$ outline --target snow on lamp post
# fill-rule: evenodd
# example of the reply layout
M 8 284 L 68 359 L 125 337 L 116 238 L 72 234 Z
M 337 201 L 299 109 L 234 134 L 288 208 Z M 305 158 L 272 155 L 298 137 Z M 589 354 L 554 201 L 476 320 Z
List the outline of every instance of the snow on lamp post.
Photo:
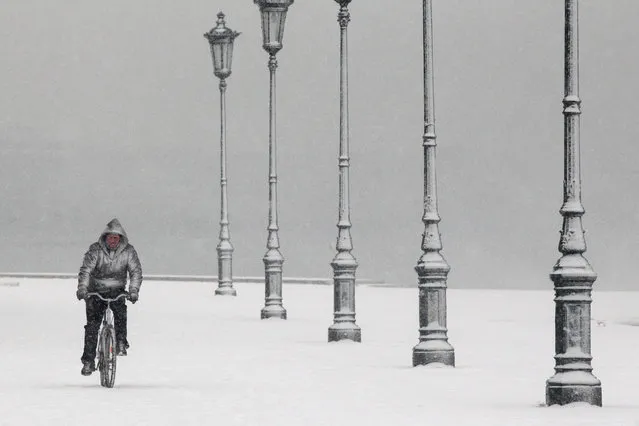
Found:
M 440 220 L 437 205 L 436 176 L 435 162 L 436 142 L 434 115 L 432 15 L 431 0 L 423 0 L 424 117 L 424 132 L 423 139 L 424 161 L 424 211 L 422 219 L 425 227 L 422 239 L 422 253 L 415 268 L 418 275 L 419 301 L 419 342 L 413 349 L 413 366 L 437 363 L 454 366 L 455 362 L 454 350 L 448 341 L 447 331 L 446 282 L 450 267 L 440 252 L 442 245 L 438 224 Z
M 269 55 L 268 67 L 270 72 L 269 121 L 269 216 L 267 246 L 267 251 L 263 259 L 265 267 L 265 305 L 261 312 L 261 319 L 275 318 L 286 319 L 287 314 L 282 302 L 282 267 L 284 259 L 279 249 L 280 245 L 278 233 L 277 208 L 277 182 L 276 159 L 276 114 L 275 107 L 276 81 L 275 76 L 277 65 L 276 53 L 283 48 L 282 42 L 287 12 L 294 0 L 253 0 L 258 5 L 261 15 L 261 24 L 263 36 L 263 48 Z
M 350 20 L 350 13 L 347 7 L 351 0 L 336 0 L 340 7 L 338 14 L 338 20 L 340 28 L 340 137 L 338 165 L 339 169 L 339 202 L 338 233 L 336 247 L 337 253 L 331 263 L 334 273 L 334 323 L 328 328 L 328 341 L 350 340 L 361 343 L 361 329 L 355 322 L 355 274 L 358 264 L 351 252 L 352 248 L 350 213 L 349 184 L 349 167 L 350 163 L 349 152 L 348 99 L 347 36 L 347 26 Z
M 565 0 L 565 45 L 563 114 L 564 118 L 564 159 L 563 204 L 560 210 L 563 220 L 560 242 L 558 248 L 562 255 L 556 263 L 550 276 L 555 288 L 555 374 L 546 381 L 546 405 L 561 405 L 577 402 L 584 402 L 598 406 L 602 406 L 602 392 L 600 380 L 593 375 L 591 363 L 591 297 L 592 287 L 597 276 L 583 254 L 586 250 L 584 231 L 582 227 L 582 217 L 585 211 L 581 202 L 580 147 L 579 131 L 580 125 L 581 103 L 578 92 L 578 0 Z
M 216 27 L 203 35 L 208 39 L 213 61 L 214 73 L 219 79 L 221 122 L 220 155 L 221 214 L 219 240 L 217 248 L 218 260 L 218 287 L 215 291 L 215 295 L 227 295 L 236 296 L 236 291 L 233 287 L 232 278 L 232 259 L 233 247 L 230 241 L 230 235 L 228 213 L 226 162 L 226 109 L 225 96 L 227 84 L 226 80 L 231 74 L 231 68 L 234 39 L 240 34 L 225 26 L 224 15 L 221 11 L 217 16 L 218 18 Z

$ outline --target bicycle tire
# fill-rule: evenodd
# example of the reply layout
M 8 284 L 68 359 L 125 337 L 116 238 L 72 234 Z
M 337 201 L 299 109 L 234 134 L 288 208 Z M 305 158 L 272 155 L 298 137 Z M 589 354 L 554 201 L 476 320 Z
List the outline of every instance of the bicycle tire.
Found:
M 97 348 L 98 361 L 97 364 L 97 370 L 99 371 L 100 379 L 100 385 L 105 387 L 105 369 L 104 367 L 106 363 L 104 352 L 107 329 L 103 327 L 100 331 Z
M 104 334 L 103 347 L 102 345 L 103 360 L 100 371 L 101 377 L 101 385 L 108 388 L 112 388 L 114 386 L 116 373 L 117 360 L 115 331 L 113 327 L 107 327 Z

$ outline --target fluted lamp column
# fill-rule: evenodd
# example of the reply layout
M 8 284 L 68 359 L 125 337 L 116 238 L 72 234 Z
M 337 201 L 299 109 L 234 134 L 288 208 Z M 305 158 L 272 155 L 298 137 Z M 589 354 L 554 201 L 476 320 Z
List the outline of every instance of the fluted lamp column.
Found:
M 561 405 L 577 402 L 584 402 L 598 406 L 602 406 L 602 390 L 600 380 L 593 375 L 591 363 L 591 293 L 593 284 L 597 276 L 583 254 L 586 250 L 584 231 L 582 227 L 582 217 L 585 212 L 581 200 L 580 155 L 580 100 L 578 90 L 578 0 L 565 0 L 565 56 L 563 113 L 564 117 L 564 157 L 563 204 L 560 210 L 563 220 L 560 242 L 558 248 L 562 255 L 555 265 L 550 277 L 554 283 L 555 295 L 555 373 L 546 383 L 546 405 Z
M 424 77 L 424 130 L 423 139 L 424 161 L 424 211 L 422 219 L 425 228 L 422 238 L 422 253 L 415 268 L 418 275 L 419 301 L 419 342 L 413 349 L 413 366 L 440 363 L 451 366 L 455 364 L 454 349 L 448 341 L 447 330 L 447 308 L 446 301 L 447 277 L 450 267 L 440 252 L 442 244 L 439 228 L 440 217 L 438 213 L 435 163 L 436 155 L 436 141 L 434 111 L 433 41 L 431 0 L 423 0 L 423 45 Z
M 337 253 L 331 263 L 333 269 L 334 291 L 334 323 L 328 328 L 328 341 L 350 340 L 361 343 L 361 330 L 355 321 L 355 280 L 358 264 L 356 259 L 351 252 L 353 248 L 351 234 L 349 184 L 349 168 L 350 164 L 349 151 L 348 94 L 348 76 L 347 27 L 350 20 L 350 13 L 347 7 L 352 0 L 335 0 L 339 5 L 338 20 L 340 28 L 340 134 L 338 166 L 339 170 L 339 188 L 338 233 L 336 247 Z
M 263 48 L 269 55 L 268 66 L 270 73 L 269 120 L 269 216 L 267 246 L 267 251 L 263 259 L 265 267 L 265 305 L 261 312 L 261 319 L 275 318 L 286 319 L 287 313 L 282 302 L 282 266 L 284 262 L 284 258 L 279 250 L 280 244 L 278 233 L 277 206 L 276 131 L 276 111 L 275 107 L 277 59 L 276 55 L 283 47 L 282 42 L 287 12 L 294 0 L 253 0 L 258 5 L 261 15 L 261 24 L 263 36 Z
M 221 212 L 219 242 L 217 246 L 218 262 L 218 287 L 215 291 L 215 295 L 225 295 L 236 296 L 237 292 L 232 283 L 232 256 L 234 249 L 231 243 L 228 214 L 227 180 L 226 169 L 226 106 L 225 97 L 227 84 L 226 80 L 231 74 L 231 69 L 234 39 L 241 34 L 226 27 L 223 13 L 219 12 L 216 26 L 203 36 L 208 39 L 212 56 L 215 76 L 219 78 L 221 126 L 220 149 L 220 160 Z

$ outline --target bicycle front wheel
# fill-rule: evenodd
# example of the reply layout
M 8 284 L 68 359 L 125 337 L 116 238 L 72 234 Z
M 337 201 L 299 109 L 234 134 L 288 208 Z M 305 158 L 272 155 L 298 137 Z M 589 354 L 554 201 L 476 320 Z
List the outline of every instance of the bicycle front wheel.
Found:
M 116 354 L 116 344 L 115 331 L 113 327 L 106 327 L 100 341 L 100 371 L 101 385 L 105 387 L 112 388 L 114 384 L 115 380 L 117 359 Z

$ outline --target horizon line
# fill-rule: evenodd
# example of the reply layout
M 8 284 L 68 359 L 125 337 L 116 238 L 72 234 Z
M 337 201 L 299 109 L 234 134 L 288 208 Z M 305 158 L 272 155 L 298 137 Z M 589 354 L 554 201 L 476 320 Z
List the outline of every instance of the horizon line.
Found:
M 218 277 L 215 275 L 181 275 L 159 274 L 143 275 L 143 280 L 156 281 L 191 282 L 218 282 Z M 79 275 L 70 273 L 42 273 L 20 272 L 0 272 L 0 279 L 6 278 L 49 279 L 75 279 Z M 366 278 L 356 278 L 356 285 L 383 288 L 411 288 L 418 289 L 418 283 L 413 283 L 409 284 L 403 283 L 388 283 L 383 280 L 377 280 Z M 335 281 L 331 278 L 295 277 L 283 277 L 282 282 L 288 284 L 321 285 L 333 285 Z M 522 288 L 510 287 L 506 288 L 498 287 L 477 287 L 461 288 L 448 286 L 447 290 L 457 291 L 458 290 L 469 290 L 508 291 L 553 291 L 553 288 Z M 246 276 L 233 277 L 233 281 L 242 284 L 246 283 L 251 284 L 264 284 L 264 277 Z M 639 289 L 622 289 L 593 289 L 593 292 L 634 292 L 639 291 Z M 11 286 L 19 286 L 19 283 L 14 283 L 0 282 L 0 287 Z
M 209 275 L 151 274 L 143 275 L 143 279 L 153 281 L 184 281 L 189 282 L 193 281 L 214 282 L 218 281 L 218 275 Z M 0 272 L 0 278 L 34 278 L 57 279 L 71 279 L 79 277 L 77 273 L 42 273 L 20 272 Z M 333 285 L 333 278 L 298 277 L 282 277 L 283 283 L 317 284 L 322 285 Z M 264 277 L 250 276 L 239 276 L 233 277 L 233 281 L 245 283 L 264 283 Z M 356 284 L 384 286 L 385 285 L 391 285 L 382 280 L 376 280 L 364 278 L 356 278 Z

